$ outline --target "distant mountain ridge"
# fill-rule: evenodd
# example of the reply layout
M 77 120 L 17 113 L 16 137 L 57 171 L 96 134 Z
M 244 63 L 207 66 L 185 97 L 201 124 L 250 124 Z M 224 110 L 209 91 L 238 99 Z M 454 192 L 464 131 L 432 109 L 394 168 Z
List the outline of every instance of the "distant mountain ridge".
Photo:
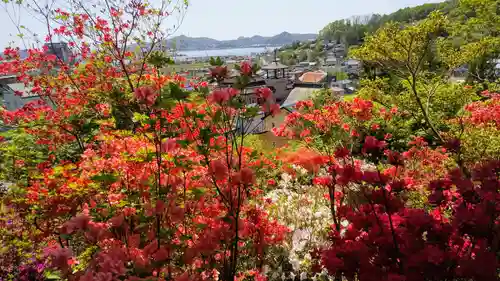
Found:
M 279 46 L 293 43 L 297 41 L 303 41 L 316 39 L 319 35 L 315 34 L 300 34 L 284 32 L 274 36 L 268 37 L 256 35 L 251 37 L 241 37 L 231 40 L 218 40 L 206 37 L 190 37 L 182 35 L 171 38 L 167 40 L 167 46 L 170 48 L 174 48 L 181 51 L 194 50 L 220 49 L 229 48 L 255 47 L 260 46 Z

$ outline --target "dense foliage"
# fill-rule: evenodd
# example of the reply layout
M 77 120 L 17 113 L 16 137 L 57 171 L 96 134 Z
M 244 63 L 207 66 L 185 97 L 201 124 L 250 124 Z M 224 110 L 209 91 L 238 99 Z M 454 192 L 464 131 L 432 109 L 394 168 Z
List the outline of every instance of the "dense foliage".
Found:
M 447 1 L 440 3 L 429 3 L 413 7 L 407 7 L 390 14 L 384 15 L 375 14 L 367 17 L 355 17 L 348 19 L 338 20 L 330 23 L 320 31 L 320 38 L 331 41 L 344 43 L 349 46 L 354 45 L 358 45 L 364 38 L 366 33 L 372 33 L 385 24 L 391 22 L 409 23 L 425 19 L 431 12 L 439 10 L 446 11 L 452 10 L 456 5 L 456 1 Z
M 99 15 L 89 12 L 83 2 L 67 10 L 49 7 L 35 8 L 47 18 L 49 34 L 44 47 L 30 50 L 27 59 L 21 59 L 19 48 L 6 48 L 0 72 L 14 74 L 41 98 L 13 112 L 2 110 L 3 123 L 10 128 L 0 143 L 2 181 L 10 184 L 2 191 L 0 230 L 0 279 L 5 280 L 252 280 L 316 279 L 323 280 L 498 280 L 500 272 L 500 100 L 494 75 L 480 81 L 474 78 L 466 84 L 450 82 L 449 72 L 460 65 L 475 62 L 498 53 L 498 16 L 492 0 L 462 0 L 455 12 L 469 15 L 464 21 L 436 12 L 411 25 L 388 23 L 376 31 L 352 54 L 369 66 L 358 97 L 346 102 L 321 91 L 310 100 L 299 101 L 273 132 L 278 137 L 291 140 L 287 146 L 270 149 L 250 135 L 257 121 L 284 113 L 266 86 L 255 90 L 259 103 L 246 105 L 247 86 L 259 70 L 257 65 L 246 61 L 237 66 L 233 87 L 220 86 L 230 72 L 220 59 L 213 60 L 209 79 L 188 80 L 179 74 L 162 72 L 173 62 L 160 47 L 165 35 L 160 28 L 163 19 L 182 8 L 165 2 L 158 7 L 138 1 L 103 2 Z M 67 61 L 49 50 L 55 36 L 65 39 L 74 55 Z

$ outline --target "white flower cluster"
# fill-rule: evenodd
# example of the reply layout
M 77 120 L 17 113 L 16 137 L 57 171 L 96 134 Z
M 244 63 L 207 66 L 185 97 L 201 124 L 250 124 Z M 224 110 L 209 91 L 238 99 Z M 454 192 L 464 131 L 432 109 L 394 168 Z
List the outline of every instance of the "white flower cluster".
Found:
M 311 257 L 310 252 L 315 248 L 319 246 L 325 245 L 328 232 L 332 223 L 331 213 L 325 195 L 327 191 L 325 187 L 312 185 L 307 171 L 299 167 L 294 167 L 296 174 L 295 178 L 285 173 L 281 175 L 281 179 L 278 183 L 275 189 L 266 194 L 266 197 L 272 200 L 273 204 L 267 210 L 272 218 L 276 219 L 282 224 L 288 227 L 292 231 L 286 244 L 288 255 L 288 262 L 292 265 L 294 273 L 308 272 L 311 264 Z M 300 276 L 305 278 L 304 274 Z

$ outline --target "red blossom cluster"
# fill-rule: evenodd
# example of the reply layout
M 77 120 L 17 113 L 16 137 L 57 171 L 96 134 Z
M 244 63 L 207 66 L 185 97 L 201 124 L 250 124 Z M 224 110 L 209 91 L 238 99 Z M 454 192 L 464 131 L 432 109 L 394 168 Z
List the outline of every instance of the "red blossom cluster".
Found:
M 139 58 L 127 49 L 132 31 L 137 32 L 166 12 L 135 1 L 128 1 L 125 8 L 109 7 L 109 18 L 74 12 L 70 13 L 59 9 L 53 12 L 63 22 L 45 39 L 51 44 L 52 34 L 67 38 L 74 53 L 72 65 L 47 52 L 48 48 L 30 51 L 27 59 L 21 60 L 18 49 L 7 49 L 4 53 L 11 61 L 1 64 L 0 71 L 14 75 L 41 99 L 13 112 L 1 111 L 4 122 L 33 137 L 37 144 L 47 149 L 49 155 L 34 167 L 22 160 L 12 161 L 16 168 L 26 168 L 28 174 L 22 185 L 23 196 L 10 198 L 4 202 L 22 219 L 23 227 L 20 237 L 28 237 L 37 244 L 32 251 L 45 259 L 47 270 L 56 271 L 63 278 L 70 280 L 207 280 L 212 277 L 230 281 L 243 278 L 266 279 L 261 273 L 266 261 L 265 256 L 268 248 L 283 241 L 288 229 L 270 218 L 260 204 L 262 196 L 260 170 L 272 164 L 241 144 L 233 126 L 241 116 L 252 117 L 244 104 L 234 102 L 240 93 L 234 88 L 217 89 L 207 95 L 204 101 L 186 99 L 191 93 L 183 89 L 188 84 L 206 94 L 209 84 L 205 81 L 188 81 L 179 74 L 163 75 L 157 65 L 146 60 L 153 53 L 143 53 Z M 227 76 L 227 67 L 217 66 L 211 72 L 218 81 Z M 158 28 L 151 28 L 143 33 L 152 41 L 158 38 Z M 254 69 L 248 62 L 241 65 L 241 75 L 251 75 Z M 261 89 L 264 100 L 272 100 L 270 89 Z M 265 110 L 276 114 L 276 104 Z M 88 38 L 97 40 L 89 43 Z
M 310 144 L 316 149 L 299 150 L 284 162 L 299 165 L 316 174 L 312 184 L 325 186 L 332 216 L 331 244 L 312 253 L 315 261 L 313 268 L 318 271 L 325 269 L 336 279 L 361 280 L 498 280 L 499 254 L 498 238 L 500 234 L 500 162 L 492 161 L 477 165 L 469 173 L 465 167 L 449 169 L 450 154 L 458 151 L 459 142 L 450 150 L 441 147 L 431 148 L 423 138 L 417 137 L 410 141 L 406 151 L 395 151 L 390 146 L 390 137 L 377 134 L 380 123 L 373 123 L 375 119 L 388 121 L 398 112 L 393 107 L 389 116 L 386 110 L 376 112 L 370 102 L 355 100 L 351 102 L 337 102 L 317 109 L 311 101 L 296 104 L 297 111 L 289 115 L 284 125 L 277 131 L 278 135 L 303 138 L 295 133 L 307 129 L 309 134 L 324 136 L 335 135 L 344 141 L 340 146 L 323 142 Z M 495 105 L 495 99 L 470 106 L 471 118 L 483 124 L 495 119 L 482 119 L 478 116 Z M 415 202 L 411 194 L 418 194 L 424 202 Z M 377 130 L 372 129 L 377 124 Z
M 320 258 L 321 264 L 334 276 L 341 275 L 350 280 L 436 280 L 454 280 L 458 278 L 477 280 L 497 280 L 498 256 L 499 252 L 497 238 L 500 233 L 499 183 L 498 174 L 500 166 L 498 161 L 477 167 L 470 179 L 457 170 L 453 171 L 444 179 L 433 181 L 428 186 L 431 193 L 428 198 L 432 208 L 428 210 L 409 207 L 406 195 L 412 189 L 406 183 L 382 171 L 371 170 L 351 172 L 350 164 L 336 166 L 335 170 L 336 178 L 333 182 L 345 186 L 349 184 L 358 184 L 365 202 L 354 207 L 341 204 L 343 195 L 337 194 L 335 199 L 337 223 L 331 233 L 332 245 L 322 251 Z M 319 181 L 320 184 L 331 185 L 331 181 Z
M 470 114 L 465 120 L 467 123 L 475 125 L 484 126 L 490 125 L 500 129 L 500 122 L 499 124 L 500 116 L 500 94 L 490 94 L 491 98 L 484 102 L 476 102 L 469 104 L 465 108 Z

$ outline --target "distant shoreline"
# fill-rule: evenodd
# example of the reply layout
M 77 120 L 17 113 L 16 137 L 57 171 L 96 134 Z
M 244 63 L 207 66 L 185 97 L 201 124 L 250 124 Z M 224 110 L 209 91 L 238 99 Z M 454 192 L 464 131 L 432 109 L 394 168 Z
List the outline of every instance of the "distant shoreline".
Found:
M 198 51 L 207 51 L 220 50 L 237 49 L 241 49 L 260 48 L 278 48 L 283 46 L 281 45 L 266 45 L 264 46 L 251 46 L 235 47 L 231 47 L 213 48 L 208 48 L 192 49 L 188 49 L 174 50 L 179 53 L 185 52 Z
M 196 58 L 217 57 L 236 57 L 249 56 L 257 54 L 265 53 L 271 51 L 276 48 L 278 48 L 281 46 L 267 46 L 265 47 L 251 47 L 233 48 L 215 49 L 211 49 L 183 51 L 176 51 L 174 56 L 180 59 Z

